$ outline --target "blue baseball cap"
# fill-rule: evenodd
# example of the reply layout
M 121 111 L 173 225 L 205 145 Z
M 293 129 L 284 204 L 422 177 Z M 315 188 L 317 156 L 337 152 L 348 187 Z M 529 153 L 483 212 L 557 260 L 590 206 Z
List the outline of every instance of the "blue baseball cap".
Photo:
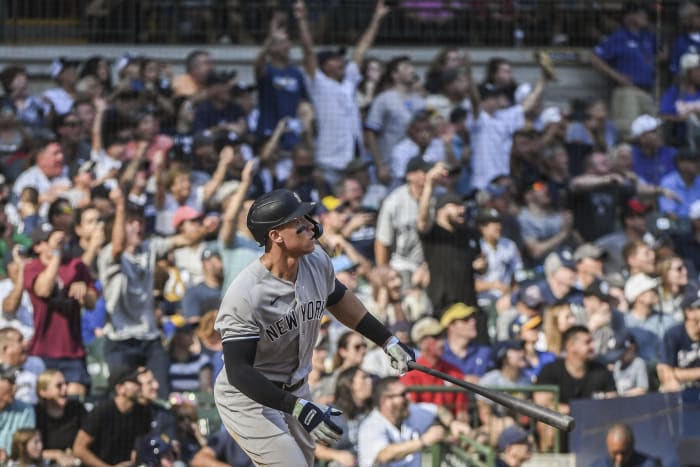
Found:
M 498 441 L 498 448 L 499 452 L 503 452 L 508 446 L 516 444 L 525 444 L 530 446 L 530 444 L 527 432 L 518 426 L 512 425 L 503 430 L 499 436 Z

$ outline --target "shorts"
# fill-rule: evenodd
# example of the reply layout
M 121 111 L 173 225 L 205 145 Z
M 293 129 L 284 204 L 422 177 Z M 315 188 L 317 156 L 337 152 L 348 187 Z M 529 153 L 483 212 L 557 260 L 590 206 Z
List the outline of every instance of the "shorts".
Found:
M 262 405 L 245 396 L 228 382 L 226 370 L 220 372 L 215 384 L 214 392 L 217 409 L 224 425 L 235 441 L 248 455 L 256 465 L 294 467 L 312 466 L 314 462 L 315 442 L 311 436 L 292 415 Z M 307 381 L 292 394 L 308 400 L 312 399 Z
M 63 374 L 67 383 L 78 383 L 88 387 L 90 386 L 91 380 L 87 370 L 85 360 L 81 358 L 76 359 L 64 358 L 55 358 L 41 357 L 47 369 L 55 369 L 61 371 Z

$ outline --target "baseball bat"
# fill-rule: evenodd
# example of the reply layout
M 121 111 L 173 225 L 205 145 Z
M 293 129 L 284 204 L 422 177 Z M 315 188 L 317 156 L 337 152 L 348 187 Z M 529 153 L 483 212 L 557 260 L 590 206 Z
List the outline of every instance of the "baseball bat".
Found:
M 529 401 L 516 398 L 509 394 L 491 389 L 462 380 L 436 370 L 424 366 L 412 361 L 408 362 L 409 368 L 420 371 L 444 380 L 469 391 L 485 397 L 497 403 L 515 411 L 526 415 L 565 432 L 569 432 L 573 430 L 575 426 L 575 422 L 574 418 L 557 412 Z

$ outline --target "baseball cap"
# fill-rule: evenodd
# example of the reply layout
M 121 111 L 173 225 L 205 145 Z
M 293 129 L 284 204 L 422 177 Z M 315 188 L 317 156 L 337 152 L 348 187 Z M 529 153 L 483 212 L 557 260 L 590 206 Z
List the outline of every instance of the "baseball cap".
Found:
M 491 183 L 486 186 L 486 187 L 485 191 L 493 198 L 497 198 L 502 196 L 507 193 L 507 188 L 503 186 L 496 183 Z
M 360 171 L 366 169 L 370 165 L 369 161 L 359 158 L 354 158 L 347 164 L 344 170 L 344 173 L 349 174 L 353 174 Z
M 655 289 L 659 284 L 659 280 L 651 277 L 643 273 L 639 273 L 630 277 L 627 281 L 624 288 L 624 293 L 625 297 L 629 303 L 633 303 L 640 295 L 649 290 Z
M 452 322 L 456 320 L 465 319 L 471 316 L 476 310 L 476 308 L 472 306 L 469 306 L 461 302 L 459 302 L 452 305 L 446 309 L 442 316 L 440 320 L 440 324 L 443 328 L 447 328 Z
M 509 326 L 509 336 L 511 339 L 515 338 L 519 335 L 522 330 L 537 329 L 542 323 L 542 317 L 538 314 L 531 317 L 520 315 L 513 320 Z
M 661 124 L 660 120 L 647 114 L 644 114 L 634 119 L 631 125 L 631 138 L 635 139 L 639 137 L 645 133 L 656 130 Z
M 567 268 L 575 270 L 575 264 L 572 253 L 568 250 L 561 250 L 563 251 L 550 253 L 546 258 L 544 264 L 544 271 L 546 276 L 550 276 L 558 270 L 562 268 Z
M 520 302 L 524 304 L 529 308 L 537 310 L 541 309 L 544 305 L 544 301 L 541 290 L 537 285 L 534 284 L 520 289 L 519 290 L 516 296 L 516 301 Z
M 203 214 L 194 208 L 190 206 L 180 206 L 175 212 L 173 219 L 173 225 L 176 230 L 180 225 L 185 221 L 197 219 L 203 217 Z
M 133 368 L 127 367 L 120 367 L 111 372 L 110 371 L 109 382 L 109 386 L 113 388 L 126 382 L 131 382 L 139 384 L 137 377 L 138 375 L 138 370 Z
M 236 76 L 236 72 L 226 72 L 213 70 L 208 73 L 205 79 L 205 85 L 210 86 L 220 84 L 227 84 Z
M 56 79 L 65 69 L 73 67 L 77 68 L 80 64 L 80 61 L 76 60 L 71 60 L 65 57 L 59 57 L 52 62 L 50 66 L 50 74 L 53 79 Z
M 499 436 L 497 444 L 499 452 L 503 452 L 508 446 L 516 444 L 523 444 L 530 445 L 527 432 L 518 426 L 512 425 L 503 430 Z
M 434 317 L 423 317 L 414 323 L 411 332 L 411 338 L 414 343 L 419 343 L 423 338 L 433 336 L 438 336 L 444 332 L 444 328 Z
M 202 261 L 207 260 L 213 257 L 221 257 L 219 251 L 213 248 L 209 248 L 207 247 L 202 251 L 201 258 Z
M 51 234 L 55 230 L 52 224 L 45 222 L 35 227 L 32 231 L 30 237 L 32 245 L 36 245 L 44 241 L 48 241 Z
M 700 308 L 700 289 L 694 289 L 684 294 L 683 298 L 680 305 L 682 309 L 691 309 Z
M 321 201 L 322 206 L 328 211 L 330 212 L 340 208 L 344 207 L 348 204 L 344 202 L 341 199 L 331 195 L 326 195 Z
M 493 97 L 497 97 L 499 96 L 506 95 L 506 90 L 501 86 L 496 85 L 491 83 L 483 83 L 478 87 L 479 95 L 482 99 Z
M 213 201 L 219 204 L 223 203 L 226 199 L 237 191 L 240 185 L 240 181 L 236 180 L 230 180 L 221 184 L 217 189 L 213 197 Z
M 453 192 L 449 192 L 441 195 L 437 198 L 436 203 L 436 210 L 441 208 L 449 204 L 454 204 L 461 205 L 464 203 L 463 198 L 458 194 Z
M 680 62 L 680 66 L 682 73 L 690 69 L 695 68 L 700 66 L 700 55 L 695 53 L 686 53 L 681 56 Z
M 603 280 L 594 280 L 590 285 L 583 290 L 583 296 L 594 296 L 604 301 L 609 301 L 614 298 L 609 295 L 611 285 L 607 281 Z
M 589 258 L 596 259 L 600 260 L 607 256 L 607 252 L 601 248 L 594 244 L 590 243 L 584 243 L 577 248 L 574 253 L 573 257 L 574 261 L 578 262 L 584 259 Z
M 691 220 L 695 220 L 700 219 L 700 200 L 696 200 L 690 205 L 689 210 L 689 217 Z
M 651 206 L 643 202 L 637 198 L 630 198 L 625 205 L 624 210 L 624 217 L 638 216 L 647 214 L 651 210 Z
M 343 47 L 335 49 L 326 49 L 322 50 L 317 53 L 317 61 L 319 68 L 322 68 L 325 63 L 329 60 L 335 58 L 344 58 L 346 54 L 346 49 Z
M 333 267 L 335 273 L 350 271 L 358 267 L 358 263 L 353 261 L 346 255 L 339 255 L 331 259 Z
M 678 162 L 679 160 L 692 161 L 697 162 L 700 158 L 700 154 L 698 151 L 688 148 L 682 148 L 677 151 L 675 157 L 675 161 Z
M 501 341 L 494 343 L 493 349 L 494 361 L 497 368 L 502 367 L 503 361 L 506 355 L 508 350 L 522 350 L 524 347 L 524 341 L 517 339 L 511 339 L 509 340 Z
M 166 455 L 174 451 L 174 448 L 170 437 L 165 434 L 153 434 L 143 438 L 137 449 L 137 462 L 143 465 L 150 466 L 157 466 L 161 465 L 161 458 Z
M 498 211 L 492 208 L 482 209 L 478 212 L 476 219 L 477 224 L 482 225 L 495 222 L 501 222 L 501 217 Z
M 405 173 L 407 174 L 413 172 L 419 171 L 423 171 L 427 172 L 432 168 L 433 164 L 427 162 L 420 156 L 415 156 L 409 160 L 406 166 Z
M 563 118 L 560 109 L 557 107 L 549 107 L 542 111 L 540 116 L 540 120 L 543 126 L 545 126 L 553 123 L 557 123 L 561 122 Z

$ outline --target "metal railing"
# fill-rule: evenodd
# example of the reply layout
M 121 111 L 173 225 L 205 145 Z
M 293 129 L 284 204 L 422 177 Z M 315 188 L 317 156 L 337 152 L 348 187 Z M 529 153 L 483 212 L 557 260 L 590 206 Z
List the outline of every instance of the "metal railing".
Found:
M 260 44 L 267 33 L 270 17 L 280 11 L 293 31 L 292 1 L 279 0 L 252 1 L 242 0 L 3 0 L 0 4 L 0 41 L 8 43 L 47 42 L 55 43 L 96 42 L 139 43 L 212 43 Z M 406 44 L 480 46 L 545 46 L 590 47 L 619 24 L 623 2 L 608 0 L 545 0 L 537 2 L 493 2 L 482 0 L 398 0 L 383 23 L 377 41 L 379 45 Z M 353 44 L 368 23 L 375 4 L 375 0 L 306 0 L 317 43 Z M 669 38 L 679 34 L 678 8 L 680 0 L 654 2 L 655 10 L 650 25 L 657 35 Z

